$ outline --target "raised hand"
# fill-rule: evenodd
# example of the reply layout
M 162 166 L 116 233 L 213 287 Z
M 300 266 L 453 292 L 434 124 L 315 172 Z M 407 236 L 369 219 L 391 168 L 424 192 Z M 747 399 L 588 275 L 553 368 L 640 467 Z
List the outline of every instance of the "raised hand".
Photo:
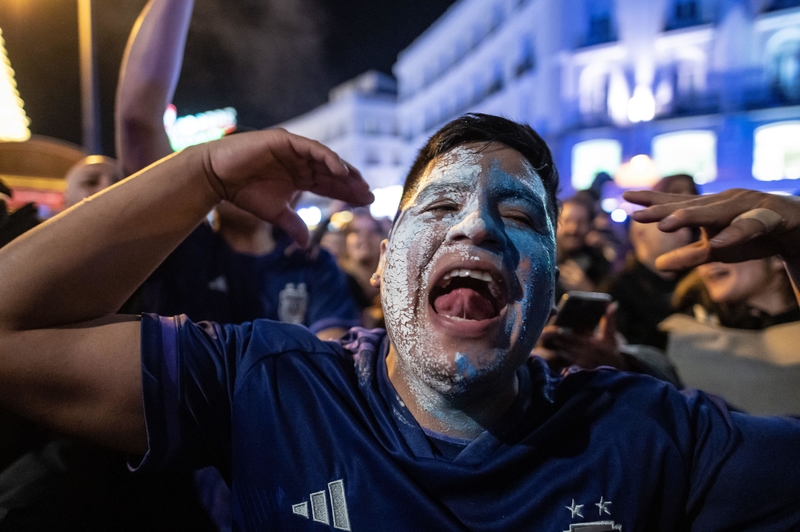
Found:
M 305 245 L 308 240 L 308 232 L 305 225 L 291 207 L 291 201 L 298 191 L 308 191 L 355 205 L 370 204 L 374 199 L 367 184 L 357 170 L 340 159 L 336 153 L 318 142 L 292 134 L 282 129 L 273 129 L 235 135 L 205 145 L 206 173 L 210 184 L 224 200 L 229 201 L 267 221 L 278 225 L 300 244 Z
M 617 338 L 616 323 L 617 304 L 613 303 L 608 308 L 596 330 L 585 333 L 578 332 L 559 327 L 551 323 L 545 327 L 532 354 L 544 358 L 552 369 L 559 370 L 572 365 L 587 369 L 591 369 L 601 366 L 609 366 L 624 370 L 628 369 L 627 361 L 620 352 Z
M 700 227 L 703 231 L 699 241 L 661 256 L 656 261 L 656 267 L 666 270 L 678 270 L 692 267 L 708 262 L 740 262 L 775 255 L 779 255 L 787 261 L 798 261 L 800 255 L 800 198 L 770 194 L 750 190 L 732 189 L 721 193 L 703 196 L 678 195 L 648 191 L 629 191 L 624 193 L 625 200 L 648 207 L 633 214 L 633 218 L 638 222 L 651 223 L 657 222 L 660 230 L 667 232 L 675 231 L 683 227 Z

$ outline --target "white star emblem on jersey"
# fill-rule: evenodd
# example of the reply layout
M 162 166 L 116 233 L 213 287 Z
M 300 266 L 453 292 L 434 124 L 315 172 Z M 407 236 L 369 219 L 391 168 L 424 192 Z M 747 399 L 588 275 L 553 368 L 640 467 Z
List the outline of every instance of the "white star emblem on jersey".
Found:
M 604 497 L 603 499 L 602 495 L 599 503 L 595 503 L 595 506 L 597 506 L 599 511 L 599 515 L 602 515 L 604 511 L 606 514 L 611 515 L 611 513 L 608 509 L 607 506 L 613 503 L 610 501 L 604 501 Z
M 573 518 L 573 520 L 576 516 L 580 517 L 584 517 L 583 516 L 582 512 L 581 512 L 584 505 L 580 504 L 576 505 L 575 501 L 573 498 L 571 506 L 567 506 L 564 508 L 568 509 L 571 513 L 571 518 Z

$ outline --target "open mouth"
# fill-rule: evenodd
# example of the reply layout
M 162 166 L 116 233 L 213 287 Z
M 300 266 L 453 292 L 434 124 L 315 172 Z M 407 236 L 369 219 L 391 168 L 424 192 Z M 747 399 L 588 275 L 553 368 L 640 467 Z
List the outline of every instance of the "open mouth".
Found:
M 437 314 L 453 319 L 480 321 L 492 319 L 498 316 L 507 303 L 506 291 L 503 280 L 486 271 L 465 269 L 454 269 L 444 275 L 431 292 L 429 298 L 430 304 Z

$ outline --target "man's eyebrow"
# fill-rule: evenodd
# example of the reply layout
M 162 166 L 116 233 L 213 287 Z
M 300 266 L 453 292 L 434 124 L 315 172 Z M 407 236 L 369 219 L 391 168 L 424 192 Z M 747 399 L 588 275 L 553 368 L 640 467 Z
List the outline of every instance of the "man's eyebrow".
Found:
M 466 183 L 460 182 L 449 182 L 447 183 L 434 183 L 426 186 L 419 191 L 417 198 L 420 199 L 426 196 L 444 193 L 459 193 L 471 191 L 472 187 Z
M 532 190 L 529 188 L 518 184 L 515 186 L 503 186 L 496 194 L 499 200 L 515 199 L 524 201 L 532 204 L 538 207 L 544 207 L 544 200 Z

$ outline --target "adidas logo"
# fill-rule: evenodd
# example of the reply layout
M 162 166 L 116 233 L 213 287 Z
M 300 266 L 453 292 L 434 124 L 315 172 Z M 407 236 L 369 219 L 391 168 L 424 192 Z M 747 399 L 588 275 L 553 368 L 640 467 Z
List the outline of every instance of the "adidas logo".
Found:
M 328 483 L 328 494 L 330 494 L 330 503 L 331 513 L 328 512 L 328 508 L 326 491 L 325 490 L 309 494 L 311 510 L 311 514 L 309 517 L 309 502 L 305 501 L 297 504 L 292 505 L 292 510 L 295 515 L 301 516 L 307 519 L 310 517 L 313 521 L 327 525 L 331 525 L 330 518 L 332 515 L 333 525 L 335 529 L 347 531 L 351 531 L 344 488 L 342 479 Z

